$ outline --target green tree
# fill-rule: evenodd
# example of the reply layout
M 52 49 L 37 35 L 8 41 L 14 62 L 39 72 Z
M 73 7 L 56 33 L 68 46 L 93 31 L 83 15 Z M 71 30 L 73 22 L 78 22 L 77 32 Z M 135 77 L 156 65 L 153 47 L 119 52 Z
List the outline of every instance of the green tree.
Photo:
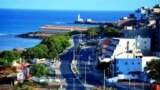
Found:
M 48 54 L 48 58 L 51 59 L 58 59 L 59 56 L 57 51 L 56 48 L 53 47 Z
M 57 34 L 59 35 L 54 35 L 46 38 L 42 40 L 40 44 L 34 47 L 27 49 L 27 51 L 23 53 L 23 54 L 27 60 L 29 60 L 35 58 L 45 58 L 54 59 L 58 59 L 59 55 L 59 53 L 60 53 L 66 48 L 69 46 L 70 46 L 69 40 L 69 36 L 66 34 Z
M 70 46 L 69 39 L 69 37 L 60 37 L 60 39 L 59 39 L 61 43 L 62 48 L 64 49 Z
M 30 71 L 31 75 L 38 77 L 40 77 L 45 76 L 49 74 L 49 69 L 47 67 L 46 68 L 44 64 L 33 64 L 35 65 L 31 66 Z
M 3 51 L 0 55 L 0 64 L 7 67 L 7 66 L 11 66 L 13 61 L 15 61 L 19 59 L 20 59 L 21 53 L 20 51 L 13 51 L 5 50 L 7 51 Z
M 18 53 L 16 51 L 12 51 L 6 50 L 7 51 L 3 51 L 0 55 L 0 57 L 5 59 L 10 60 L 12 61 L 20 58 L 20 54 L 19 56 Z
M 109 75 L 109 71 L 111 63 L 112 62 L 101 62 L 97 64 L 96 68 L 100 70 L 105 70 L 106 71 L 106 75 Z
M 0 59 L 0 65 L 3 65 L 5 67 L 10 67 L 12 64 L 12 62 L 8 60 L 1 58 Z
M 104 30 L 105 35 L 108 37 L 119 37 L 120 35 L 120 34 L 119 30 L 113 27 L 105 27 Z
M 48 48 L 49 49 L 48 54 L 48 58 L 51 59 L 57 59 L 59 55 L 59 53 L 60 53 L 66 48 L 69 46 L 70 46 L 69 40 L 69 36 L 63 35 L 55 35 L 50 37 L 49 37 L 43 40 L 42 40 L 41 44 L 45 44 Z
M 153 60 L 147 63 L 145 69 L 146 73 L 147 71 L 148 73 L 149 78 L 154 79 L 158 82 L 160 82 L 160 59 L 153 59 Z
M 38 44 L 40 45 L 35 46 L 43 50 L 43 57 L 45 57 L 46 58 L 48 54 L 49 49 L 48 49 L 47 45 L 43 44 Z
M 100 29 L 97 27 L 92 27 L 87 30 L 87 34 L 88 36 L 93 38 L 97 36 L 98 36 L 99 32 L 100 34 Z
M 43 58 L 44 54 L 44 52 L 41 48 L 37 47 L 34 47 L 27 49 L 26 53 L 25 51 L 23 55 L 25 55 L 25 58 L 28 59 L 39 58 Z

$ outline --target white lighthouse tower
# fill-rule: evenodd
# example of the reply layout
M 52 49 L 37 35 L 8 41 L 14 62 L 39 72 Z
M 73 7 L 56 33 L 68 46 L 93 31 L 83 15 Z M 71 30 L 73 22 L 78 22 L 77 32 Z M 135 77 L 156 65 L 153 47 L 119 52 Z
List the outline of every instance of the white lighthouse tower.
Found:
M 81 19 L 80 14 L 78 14 L 77 19 L 78 22 L 83 22 L 83 19 Z

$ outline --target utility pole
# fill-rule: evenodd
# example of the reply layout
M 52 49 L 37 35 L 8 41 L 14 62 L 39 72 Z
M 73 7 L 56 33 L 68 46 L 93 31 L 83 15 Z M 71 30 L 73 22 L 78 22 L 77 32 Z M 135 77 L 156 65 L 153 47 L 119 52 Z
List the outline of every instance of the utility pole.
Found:
M 143 80 L 142 86 L 142 90 L 144 90 L 144 82 Z
M 130 86 L 130 77 L 129 79 L 129 88 Z
M 105 90 L 105 68 L 104 70 L 104 90 Z
M 73 81 L 73 90 L 75 90 L 75 78 L 71 78 Z
M 85 85 L 86 83 L 86 62 L 85 64 Z

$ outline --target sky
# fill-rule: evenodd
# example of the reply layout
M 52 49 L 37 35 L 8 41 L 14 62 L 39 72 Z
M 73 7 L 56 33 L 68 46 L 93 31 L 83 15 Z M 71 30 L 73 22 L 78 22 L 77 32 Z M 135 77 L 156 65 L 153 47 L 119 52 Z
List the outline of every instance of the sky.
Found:
M 148 7 L 152 7 L 157 4 L 160 4 L 160 0 L 0 0 L 0 8 L 19 9 L 37 9 L 54 10 L 95 10 L 112 11 L 125 11 L 134 10 L 140 7 L 144 6 Z

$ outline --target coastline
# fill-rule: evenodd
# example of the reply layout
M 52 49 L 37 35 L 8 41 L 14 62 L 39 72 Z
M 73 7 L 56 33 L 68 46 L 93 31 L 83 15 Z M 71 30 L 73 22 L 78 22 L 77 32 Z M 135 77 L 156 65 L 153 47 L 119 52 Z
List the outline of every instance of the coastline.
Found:
M 48 34 L 40 32 L 30 32 L 28 33 L 20 34 L 16 35 L 16 37 L 25 38 L 38 39 L 43 39 L 52 35 L 54 34 Z

